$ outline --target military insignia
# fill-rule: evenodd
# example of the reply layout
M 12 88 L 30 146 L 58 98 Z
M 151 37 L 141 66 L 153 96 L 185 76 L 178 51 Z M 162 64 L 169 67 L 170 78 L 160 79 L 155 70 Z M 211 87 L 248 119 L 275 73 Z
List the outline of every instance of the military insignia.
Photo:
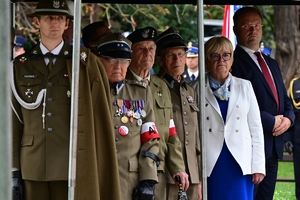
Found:
M 53 7 L 56 8 L 56 9 L 60 7 L 59 1 L 53 1 Z
M 158 91 L 157 94 L 160 98 L 162 95 L 161 91 Z
M 188 102 L 191 103 L 195 102 L 194 101 L 193 97 L 192 96 L 188 96 L 186 97 Z
M 67 92 L 67 95 L 70 99 L 71 93 L 71 91 L 69 89 Z
M 86 53 L 85 52 L 81 52 L 81 54 L 80 55 L 82 60 L 83 60 L 84 62 L 87 57 Z
M 129 129 L 125 126 L 120 126 L 118 130 L 119 134 L 123 136 L 124 136 L 128 135 L 129 131 Z
M 142 117 L 146 117 L 146 113 L 145 110 L 141 110 L 141 115 Z
M 137 120 L 137 125 L 140 126 L 142 125 L 142 120 L 140 119 Z
M 185 74 L 184 73 L 183 78 L 186 78 L 188 76 Z
M 64 55 L 68 55 L 70 53 L 68 51 L 64 51 Z
M 33 54 L 37 54 L 37 51 L 35 50 L 34 49 Z
M 69 77 L 69 75 L 67 73 L 62 76 L 66 77 Z
M 19 60 L 23 65 L 27 59 L 27 58 L 23 56 L 23 58 L 22 56 Z
M 145 29 L 142 33 L 142 37 L 144 38 L 148 38 L 149 34 L 150 29 L 149 31 L 149 29 Z
M 124 124 L 128 122 L 129 120 L 127 116 L 125 115 L 121 117 L 121 122 Z
M 25 95 L 29 98 L 31 98 L 34 93 L 33 92 L 31 89 L 27 89 L 27 92 L 26 90 Z

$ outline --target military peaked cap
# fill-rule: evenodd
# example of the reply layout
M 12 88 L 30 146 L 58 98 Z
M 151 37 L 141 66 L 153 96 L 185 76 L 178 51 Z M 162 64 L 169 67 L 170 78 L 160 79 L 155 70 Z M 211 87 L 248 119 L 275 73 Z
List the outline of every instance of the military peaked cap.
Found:
M 143 41 L 147 41 L 152 40 L 153 42 L 157 35 L 157 32 L 155 28 L 148 26 L 150 27 L 147 27 L 139 29 L 136 30 L 127 36 L 127 40 L 128 39 L 132 42 L 132 46 L 135 43 Z
M 187 57 L 198 57 L 198 48 L 194 46 L 192 46 L 192 42 L 189 42 L 188 44 Z

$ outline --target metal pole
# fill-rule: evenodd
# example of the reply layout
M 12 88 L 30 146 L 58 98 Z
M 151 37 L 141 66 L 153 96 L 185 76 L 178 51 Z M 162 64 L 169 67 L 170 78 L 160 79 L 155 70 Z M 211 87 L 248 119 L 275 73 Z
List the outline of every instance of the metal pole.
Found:
M 202 157 L 202 189 L 203 193 L 202 194 L 203 200 L 207 200 L 207 184 L 206 165 L 206 150 L 205 146 L 206 136 L 207 135 L 203 134 L 205 129 L 205 125 L 204 121 L 205 115 L 204 109 L 205 111 L 205 94 L 204 90 L 205 78 L 205 64 L 204 59 L 205 61 L 204 52 L 204 32 L 203 17 L 204 19 L 203 10 L 203 0 L 198 0 L 197 10 L 198 12 L 198 36 L 199 40 L 198 44 L 199 54 L 198 64 L 199 68 L 199 87 L 200 91 L 198 91 L 199 93 L 198 104 L 200 109 L 199 126 L 201 143 Z
M 12 145 L 11 122 L 11 108 L 9 103 L 10 99 L 9 74 L 8 75 L 9 69 L 10 55 L 11 49 L 9 44 L 11 40 L 10 37 L 10 20 L 10 2 L 6 0 L 0 0 L 1 15 L 0 20 L 0 27 L 5 27 L 0 32 L 0 45 L 1 49 L 0 58 L 0 67 L 1 71 L 0 76 L 0 89 L 1 93 L 0 98 L 0 145 L 0 199 L 7 200 L 11 199 L 12 191 L 11 187 L 11 183 L 12 151 Z
M 76 179 L 76 168 L 77 146 L 78 120 L 78 107 L 79 73 L 80 59 L 79 61 L 80 49 L 80 38 L 81 16 L 81 0 L 74 0 L 74 18 L 73 41 L 72 66 L 72 70 L 71 103 L 71 108 L 70 131 L 70 138 L 69 161 L 69 175 L 68 188 L 69 186 L 68 195 L 68 200 L 74 200 L 75 193 Z

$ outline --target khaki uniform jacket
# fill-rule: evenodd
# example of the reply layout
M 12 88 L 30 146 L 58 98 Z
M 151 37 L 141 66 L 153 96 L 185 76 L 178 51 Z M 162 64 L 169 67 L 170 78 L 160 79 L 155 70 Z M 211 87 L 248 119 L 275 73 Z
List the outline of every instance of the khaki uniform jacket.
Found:
M 146 85 L 145 83 L 131 80 L 126 80 L 112 85 L 111 89 L 112 109 L 114 117 L 114 123 L 116 147 L 116 154 L 117 154 L 121 188 L 122 196 L 122 200 L 132 200 L 132 191 L 139 183 L 139 181 L 146 180 L 153 180 L 158 181 L 157 172 L 157 167 L 155 162 L 153 159 L 140 155 L 144 151 L 150 152 L 153 154 L 157 155 L 159 150 L 159 132 L 150 133 L 147 125 L 151 122 L 154 126 L 155 117 L 152 106 L 152 97 L 150 89 Z M 146 115 L 145 117 L 140 116 L 136 118 L 131 115 L 134 113 L 129 114 L 130 111 L 136 112 L 139 107 L 145 111 Z M 141 104 L 141 100 L 145 100 L 144 106 L 136 106 Z M 149 135 L 147 140 L 143 139 L 146 134 Z M 137 124 L 139 120 L 141 124 Z M 147 133 L 143 133 L 143 131 L 147 131 Z
M 50 73 L 45 64 L 44 57 L 41 57 L 41 51 L 38 45 L 29 51 L 15 59 L 13 69 L 14 83 L 17 95 L 12 95 L 12 103 L 15 113 L 12 117 L 13 133 L 13 167 L 21 169 L 23 178 L 27 180 L 38 181 L 55 181 L 68 179 L 68 172 L 70 121 L 71 91 L 70 87 L 72 78 L 72 59 L 71 61 L 72 50 L 71 46 L 65 43 Z M 115 148 L 114 135 L 111 114 L 111 109 L 109 91 L 109 85 L 104 68 L 98 58 L 85 48 L 81 47 L 79 85 L 77 163 L 76 176 L 75 199 L 79 200 L 94 199 L 100 200 L 113 199 L 121 199 L 116 155 L 115 154 Z M 27 109 L 20 105 L 16 98 L 18 95 L 24 102 L 32 103 L 37 101 L 37 95 L 42 89 L 46 89 L 47 93 L 42 100 L 41 105 L 34 109 Z M 42 116 L 44 108 L 45 113 L 44 123 Z M 44 99 L 46 107 L 43 106 Z
M 171 98 L 173 106 L 173 113 L 174 121 L 180 141 L 181 141 L 182 151 L 186 169 L 186 171 L 189 175 L 190 183 L 195 184 L 199 183 L 201 175 L 201 169 L 200 154 L 201 156 L 200 147 L 200 142 L 198 126 L 197 113 L 199 110 L 196 104 L 197 103 L 195 91 L 190 85 L 186 83 L 183 77 L 181 77 L 181 81 L 179 82 L 176 81 L 161 68 L 161 69 L 157 76 L 161 78 L 165 81 L 169 88 L 171 94 Z
M 168 172 L 172 175 L 176 173 L 185 171 L 185 168 L 181 150 L 181 143 L 177 135 L 172 135 L 174 136 L 169 137 L 169 133 L 170 119 L 173 119 L 173 114 L 171 98 L 170 92 L 165 82 L 158 77 L 151 74 L 150 81 L 150 87 L 153 99 L 153 107 L 155 115 L 156 122 L 155 123 L 160 134 L 159 149 L 158 156 L 161 164 L 159 165 L 158 170 L 165 171 L 167 167 Z M 126 79 L 135 80 L 135 78 L 130 70 L 128 70 L 126 75 Z M 175 182 L 171 179 L 172 183 Z

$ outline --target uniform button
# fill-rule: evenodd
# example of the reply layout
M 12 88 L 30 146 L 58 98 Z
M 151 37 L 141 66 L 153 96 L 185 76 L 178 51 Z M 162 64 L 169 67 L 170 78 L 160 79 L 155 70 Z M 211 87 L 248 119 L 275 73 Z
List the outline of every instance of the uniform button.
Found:
M 120 140 L 117 138 L 115 138 L 115 141 L 118 142 Z
M 182 113 L 185 115 L 188 113 L 184 112 Z
M 32 84 L 30 82 L 26 84 L 29 86 Z
M 184 121 L 184 125 L 187 125 L 189 123 L 185 122 Z
M 188 142 L 184 143 L 187 145 L 188 145 Z
M 237 120 L 241 119 L 239 118 L 241 117 L 237 117 Z
M 117 102 L 114 102 L 113 105 L 116 106 L 117 106 Z
M 115 92 L 113 92 L 113 95 L 116 96 L 118 94 Z
M 209 117 L 205 118 L 208 120 L 209 120 Z
M 207 107 L 208 105 L 206 102 L 205 106 Z
M 186 105 L 186 102 L 183 102 L 183 105 Z
M 48 82 L 48 86 L 52 86 L 52 82 Z
M 236 128 L 235 132 L 239 132 L 238 128 L 237 130 Z
M 52 98 L 47 98 L 47 101 L 51 102 L 52 100 Z
M 52 113 L 47 113 L 47 116 L 51 117 L 52 115 Z
M 210 127 L 209 132 L 212 132 L 212 129 Z
M 239 108 L 239 105 L 236 105 L 237 108 Z
M 185 133 L 187 137 L 189 133 L 187 132 L 185 132 Z
M 113 127 L 116 129 L 118 129 L 118 126 L 116 125 Z
M 118 113 L 117 115 L 115 112 L 114 117 L 118 117 Z
M 184 96 L 184 93 L 181 93 L 182 96 Z
M 51 128 L 47 128 L 48 132 L 52 132 L 53 129 Z
M 118 150 L 116 150 L 116 153 L 118 153 Z

